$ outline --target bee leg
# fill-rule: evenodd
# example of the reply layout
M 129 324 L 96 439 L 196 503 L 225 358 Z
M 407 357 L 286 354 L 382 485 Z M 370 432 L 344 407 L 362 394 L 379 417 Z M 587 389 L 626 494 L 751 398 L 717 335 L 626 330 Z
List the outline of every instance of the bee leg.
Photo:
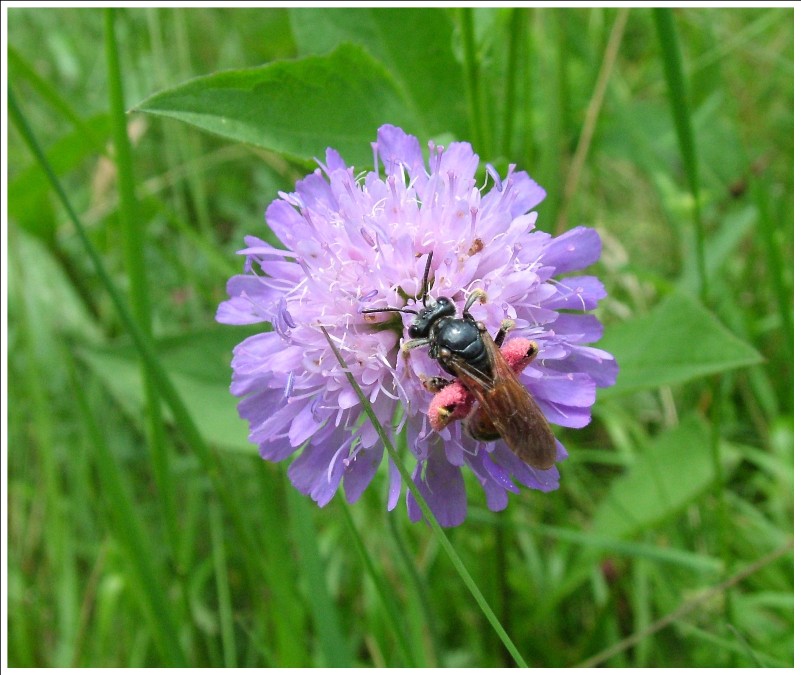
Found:
M 464 306 L 463 313 L 463 317 L 473 318 L 469 314 L 469 309 L 476 301 L 480 301 L 482 304 L 486 302 L 487 298 L 486 292 L 480 289 L 475 289 L 469 294 Z
M 497 346 L 501 347 L 506 337 L 508 332 L 514 328 L 515 322 L 511 319 L 506 319 L 502 322 L 494 341 Z
M 424 388 L 431 393 L 437 394 L 454 381 L 445 378 L 437 376 L 430 376 L 420 375 L 419 378 Z
M 431 343 L 430 339 L 426 338 L 419 338 L 415 339 L 411 339 L 404 342 L 400 350 L 405 354 L 413 349 L 425 346 L 429 346 Z
M 466 418 L 472 410 L 475 399 L 459 379 L 451 381 L 445 388 L 435 394 L 430 403 L 428 413 L 429 422 L 434 430 L 441 431 L 453 421 Z

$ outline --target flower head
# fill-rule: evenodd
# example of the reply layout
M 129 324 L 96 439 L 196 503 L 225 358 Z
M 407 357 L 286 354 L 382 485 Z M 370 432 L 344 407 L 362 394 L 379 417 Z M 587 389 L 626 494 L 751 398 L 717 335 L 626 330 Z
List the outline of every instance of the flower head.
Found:
M 442 526 L 461 524 L 467 511 L 462 467 L 467 467 L 482 484 L 490 510 L 502 510 L 519 484 L 546 492 L 558 488 L 558 468 L 533 469 L 515 456 L 503 441 L 479 442 L 470 437 L 458 422 L 433 429 L 429 416 L 433 394 L 421 384 L 426 377 L 447 375 L 423 348 L 404 353 L 400 349 L 413 313 L 368 314 L 364 309 L 390 307 L 419 310 L 426 260 L 431 253 L 430 296 L 452 298 L 460 313 L 468 295 L 477 288 L 486 292 L 486 302 L 472 306 L 470 313 L 494 335 L 505 319 L 514 320 L 514 336 L 538 343 L 534 362 L 510 361 L 550 423 L 578 428 L 588 424 L 597 388 L 613 385 L 618 367 L 609 353 L 585 345 L 601 338 L 602 326 L 590 313 L 606 292 L 595 276 L 559 277 L 597 261 L 602 243 L 596 231 L 581 226 L 556 237 L 534 229 L 536 214 L 532 210 L 546 194 L 527 174 L 510 167 L 505 180 L 488 165 L 488 186 L 482 190 L 475 180 L 479 159 L 468 143 L 456 142 L 445 148 L 429 143 L 427 163 L 416 138 L 388 124 L 378 130 L 375 170 L 359 177 L 331 148 L 317 170 L 297 183 L 295 193 L 282 193 L 266 210 L 267 225 L 285 248 L 277 248 L 256 237 L 246 237 L 245 272 L 230 279 L 227 290 L 231 298 L 220 304 L 216 320 L 228 324 L 271 323 L 274 330 L 245 339 L 234 351 L 232 393 L 242 398 L 238 412 L 249 422 L 250 440 L 259 446 L 261 457 L 278 463 L 303 448 L 287 470 L 292 484 L 322 506 L 331 500 L 341 482 L 349 503 L 359 499 L 383 459 L 383 446 L 319 326 L 325 326 L 383 425 L 404 432 L 416 462 L 413 478 Z M 400 473 L 389 457 L 389 509 L 395 508 L 401 493 Z M 407 493 L 407 508 L 413 521 L 422 517 L 416 501 Z M 568 455 L 557 441 L 558 460 Z

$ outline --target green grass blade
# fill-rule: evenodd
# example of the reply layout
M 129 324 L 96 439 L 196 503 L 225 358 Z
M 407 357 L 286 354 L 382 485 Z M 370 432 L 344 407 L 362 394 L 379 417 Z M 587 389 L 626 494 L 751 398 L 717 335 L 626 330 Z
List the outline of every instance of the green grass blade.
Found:
M 548 190 L 548 197 L 537 208 L 538 213 L 537 226 L 553 232 L 556 224 L 557 206 L 562 203 L 564 176 L 561 157 L 567 152 L 571 133 L 568 122 L 570 118 L 568 65 L 569 49 L 569 40 L 565 29 L 566 17 L 565 13 L 538 8 L 534 10 L 534 28 L 527 40 L 531 47 L 526 63 L 533 62 L 532 72 L 523 81 L 524 97 L 527 107 L 538 110 L 538 116 L 542 119 L 537 123 L 531 121 L 534 115 L 523 115 L 524 125 L 531 133 L 524 136 L 525 158 L 538 166 L 536 180 Z M 530 138 L 536 138 L 536 143 L 531 143 Z
M 272 640 L 272 666 L 297 668 L 310 665 L 308 648 L 304 641 L 298 639 L 307 629 L 310 611 L 314 611 L 314 605 L 308 605 L 303 602 L 297 587 L 297 561 L 291 540 L 291 532 L 287 526 L 289 506 L 285 497 L 284 478 L 274 471 L 259 469 L 260 500 L 253 506 L 258 510 L 261 528 L 267 535 L 263 545 L 266 561 L 264 582 L 270 589 L 270 595 L 262 619 L 267 622 Z
M 685 79 L 672 8 L 655 8 L 653 11 L 658 35 L 662 49 L 662 60 L 670 104 L 685 170 L 693 201 L 693 213 L 695 233 L 695 250 L 697 271 L 701 296 L 704 304 L 709 302 L 706 272 L 704 234 L 701 219 L 698 172 L 698 163 L 690 110 L 686 92 Z
M 55 112 L 61 115 L 72 123 L 77 130 L 89 141 L 92 147 L 102 152 L 105 146 L 105 138 L 98 133 L 96 129 L 86 122 L 55 87 L 52 82 L 40 76 L 29 62 L 12 45 L 8 45 L 9 78 L 24 78 L 27 82 Z
M 400 531 L 397 520 L 401 517 L 395 512 L 387 512 L 387 520 L 390 534 L 398 556 L 398 560 L 406 571 L 407 577 L 410 582 L 421 613 L 424 624 L 425 636 L 421 637 L 420 641 L 430 654 L 429 659 L 430 665 L 434 667 L 442 667 L 438 626 L 431 604 L 428 589 L 415 564 Z
M 123 248 L 130 285 L 130 297 L 134 318 L 146 336 L 151 337 L 151 305 L 144 254 L 146 240 L 139 212 L 139 205 L 135 193 L 133 161 L 128 133 L 121 74 L 115 32 L 115 9 L 105 9 L 105 49 L 109 86 L 110 112 L 119 190 L 119 217 L 122 233 Z M 158 390 L 146 367 L 142 364 L 145 392 L 145 413 L 148 420 L 148 441 L 161 510 L 166 526 L 168 538 L 174 556 L 178 539 L 178 522 L 174 491 L 171 486 L 171 463 L 162 421 L 160 400 Z
M 164 401 L 173 412 L 175 423 L 198 458 L 233 520 L 240 542 L 249 549 L 253 560 L 256 564 L 260 564 L 260 553 L 251 529 L 247 526 L 240 506 L 225 482 L 221 459 L 205 442 L 181 398 L 159 360 L 151 339 L 141 330 L 125 304 L 66 194 L 18 105 L 13 90 L 8 91 L 9 110 L 13 121 L 34 155 L 41 164 L 76 230 L 83 246 L 124 327 L 129 334 L 154 380 Z
M 128 134 L 124 98 L 114 22 L 115 9 L 105 9 L 105 47 L 106 61 L 109 83 L 109 98 L 116 166 L 118 178 L 119 202 L 119 215 L 123 236 L 123 247 L 131 288 L 131 303 L 133 314 L 143 332 L 149 336 L 151 332 L 151 305 L 147 285 L 147 279 L 144 256 L 145 237 L 141 225 L 138 202 L 136 197 L 132 154 Z
M 561 527 L 537 524 L 532 527 L 535 532 L 539 532 L 556 540 L 576 543 L 587 550 L 598 549 L 608 553 L 653 561 L 660 564 L 673 565 L 686 568 L 699 573 L 718 573 L 723 569 L 720 561 L 709 556 L 676 548 L 671 548 L 661 545 L 654 545 L 626 540 L 600 534 L 590 531 L 579 531 Z
M 76 577 L 76 562 L 69 512 L 69 489 L 62 477 L 63 463 L 59 461 L 60 440 L 52 412 L 54 402 L 47 386 L 49 373 L 56 368 L 61 350 L 48 331 L 41 332 L 41 308 L 35 296 L 21 292 L 16 299 L 20 309 L 18 323 L 22 345 L 16 355 L 28 364 L 23 375 L 10 391 L 11 397 L 22 393 L 30 399 L 31 420 L 28 433 L 30 446 L 24 449 L 35 455 L 37 493 L 30 506 L 31 513 L 25 515 L 34 522 L 41 517 L 42 543 L 30 550 L 17 551 L 25 565 L 40 567 L 40 573 L 47 581 L 46 601 L 51 605 L 54 638 L 51 649 L 41 653 L 42 647 L 35 638 L 29 648 L 32 654 L 40 653 L 50 667 L 69 667 L 74 657 L 77 624 L 74 620 L 78 603 Z M 11 259 L 11 269 L 17 285 L 23 288 L 28 280 L 21 260 Z M 22 616 L 11 616 L 10 632 L 25 633 L 17 627 L 26 621 Z M 43 513 L 37 518 L 36 511 L 40 507 Z M 22 600 L 23 607 L 30 601 Z
M 777 306 L 781 325 L 781 338 L 787 362 L 792 362 L 794 339 L 793 310 L 793 294 L 789 270 L 793 268 L 788 255 L 782 255 L 782 244 L 788 252 L 793 235 L 792 228 L 792 208 L 781 209 L 772 204 L 764 178 L 760 177 L 754 182 L 754 189 L 759 212 L 758 229 L 767 258 L 766 265 L 772 287 L 774 300 Z M 786 214 L 787 224 L 780 221 L 779 213 Z M 788 387 L 786 392 L 788 400 L 792 400 L 792 390 Z
M 214 565 L 215 582 L 219 604 L 218 610 L 223 650 L 223 665 L 228 668 L 236 667 L 236 646 L 234 632 L 233 613 L 224 538 L 224 530 L 222 516 L 216 503 L 212 503 L 209 510 L 211 542 Z
M 176 145 L 180 155 L 187 159 L 187 186 L 190 194 L 192 211 L 198 224 L 200 232 L 210 240 L 214 241 L 214 231 L 208 209 L 209 202 L 206 192 L 206 184 L 203 179 L 202 172 L 197 160 L 201 153 L 199 141 L 196 133 L 189 134 L 182 124 L 176 131 Z M 182 8 L 173 8 L 171 12 L 172 18 L 172 29 L 168 28 L 168 33 L 175 39 L 170 49 L 177 55 L 180 71 L 191 77 L 192 70 L 189 46 L 190 38 L 187 33 L 187 14 Z
M 512 152 L 511 141 L 516 118 L 520 109 L 516 102 L 517 90 L 523 64 L 522 49 L 525 33 L 524 29 L 528 15 L 528 9 L 518 7 L 511 10 L 508 25 L 509 38 L 507 48 L 507 60 L 505 78 L 505 87 L 502 137 L 500 149 L 505 156 L 510 157 Z
M 387 590 L 390 586 L 389 582 L 380 574 L 368 552 L 360 534 L 353 520 L 347 503 L 339 492 L 339 499 L 344 519 L 366 571 L 378 594 L 381 605 L 387 619 L 395 634 L 396 640 L 403 654 L 406 667 L 418 667 L 423 665 L 416 656 L 408 641 L 408 629 L 403 626 L 399 609 Z
M 766 668 L 788 668 L 793 667 L 791 663 L 781 661 L 769 655 L 754 649 L 746 640 L 740 631 L 730 625 L 729 629 L 735 635 L 735 639 L 726 639 L 704 629 L 686 622 L 681 621 L 676 624 L 679 629 L 688 636 L 708 643 L 722 653 L 740 656 L 740 660 L 736 665 L 743 667 Z
M 645 638 L 660 631 L 705 605 L 709 600 L 735 586 L 762 569 L 770 565 L 793 551 L 793 543 L 792 539 L 784 544 L 743 568 L 742 570 L 696 597 L 685 602 L 676 609 L 653 623 L 644 630 L 625 639 L 581 663 L 577 667 L 585 668 L 596 667 L 614 656 L 636 645 Z
M 519 667 L 527 667 L 526 663 L 506 631 L 500 623 L 458 554 L 435 517 L 391 442 L 383 426 L 376 416 L 366 396 L 350 371 L 325 327 L 320 326 L 348 380 L 356 393 L 367 415 L 377 432 L 386 450 L 398 469 L 405 485 L 409 489 L 420 508 L 426 521 L 434 532 L 440 544 L 446 552 L 458 574 L 467 587 L 482 612 Z
M 326 584 L 325 566 L 319 549 L 310 511 L 311 507 L 307 500 L 295 490 L 290 490 L 288 494 L 290 515 L 290 526 L 300 560 L 300 568 L 306 587 L 309 604 L 312 608 L 311 616 L 319 641 L 319 645 L 325 666 L 331 668 L 353 666 L 353 659 L 343 630 L 339 613 Z
M 94 449 L 95 462 L 103 488 L 102 492 L 115 534 L 126 553 L 126 560 L 130 564 L 131 574 L 136 583 L 135 594 L 151 627 L 150 634 L 166 666 L 185 667 L 190 665 L 190 660 L 182 649 L 174 607 L 169 600 L 169 592 L 165 585 L 165 575 L 159 576 L 148 536 L 144 529 L 145 516 L 138 511 L 125 481 L 123 472 L 106 441 L 86 397 L 82 384 L 79 380 L 76 364 L 70 362 L 77 403 Z
M 486 110 L 484 103 L 475 39 L 472 8 L 462 8 L 458 10 L 462 47 L 464 86 L 467 93 L 471 135 L 473 146 L 479 155 L 486 154 L 488 150 L 488 140 Z
M 561 233 L 567 229 L 570 206 L 576 193 L 581 175 L 588 156 L 589 151 L 614 66 L 616 62 L 628 17 L 629 9 L 624 7 L 618 10 L 614 23 L 611 29 L 598 74 L 594 89 L 588 104 L 577 147 L 572 159 L 565 182 L 563 197 L 563 205 L 557 218 L 556 231 Z
M 662 50 L 663 66 L 673 116 L 680 149 L 692 196 L 695 237 L 695 261 L 699 282 L 701 299 L 708 307 L 709 297 L 705 255 L 705 239 L 701 214 L 698 173 L 698 160 L 685 79 L 672 8 L 654 8 L 653 13 Z M 710 459 L 715 471 L 715 489 L 718 501 L 718 517 L 721 540 L 722 557 L 728 570 L 731 560 L 732 524 L 726 507 L 723 459 L 720 440 L 721 436 L 720 422 L 722 399 L 721 381 L 719 377 L 712 380 L 711 430 L 712 436 Z M 727 602 L 727 613 L 731 610 Z

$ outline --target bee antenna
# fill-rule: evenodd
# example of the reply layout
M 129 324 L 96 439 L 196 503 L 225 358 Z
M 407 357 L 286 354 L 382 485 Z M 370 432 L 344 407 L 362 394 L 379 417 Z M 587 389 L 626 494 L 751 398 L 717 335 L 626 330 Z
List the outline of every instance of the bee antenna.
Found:
M 433 255 L 433 250 L 428 254 L 423 277 L 423 292 L 422 301 L 424 306 L 426 305 L 429 291 L 429 277 Z M 420 313 L 416 310 L 408 308 L 395 308 L 388 307 L 384 308 L 378 308 L 361 310 L 361 313 L 375 313 L 392 311 L 402 313 L 416 314 Z
M 428 297 L 429 289 L 429 276 L 433 255 L 433 250 L 428 254 L 427 261 L 425 267 L 423 281 L 423 293 L 422 304 L 426 306 Z
M 407 308 L 391 308 L 383 308 L 367 309 L 361 310 L 361 313 L 375 313 L 392 311 L 396 312 L 405 313 L 418 314 L 415 310 Z

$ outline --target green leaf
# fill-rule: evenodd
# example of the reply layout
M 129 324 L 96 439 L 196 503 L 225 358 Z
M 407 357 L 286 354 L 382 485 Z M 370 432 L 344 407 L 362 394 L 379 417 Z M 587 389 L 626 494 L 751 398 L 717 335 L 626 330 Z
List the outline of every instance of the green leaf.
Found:
M 713 374 L 760 363 L 763 359 L 755 349 L 732 333 L 710 312 L 692 297 L 679 293 L 672 293 L 649 314 L 609 328 L 598 346 L 612 353 L 618 360 L 620 372 L 616 386 L 598 393 L 605 397 L 618 395 L 632 391 L 679 383 Z
M 247 440 L 247 425 L 238 415 L 236 409 L 237 399 L 229 393 L 231 352 L 235 344 L 254 332 L 252 328 L 246 330 L 224 327 L 158 340 L 157 345 L 162 364 L 170 376 L 205 439 L 211 443 L 225 449 L 255 454 L 256 447 Z M 102 348 L 81 348 L 80 355 L 106 387 L 121 407 L 132 419 L 140 420 L 144 404 L 144 397 L 140 362 L 135 349 L 129 346 Z
M 360 45 L 389 70 L 403 93 L 404 100 L 431 137 L 449 131 L 458 138 L 465 138 L 468 132 L 465 90 L 461 67 L 454 56 L 453 45 L 454 26 L 449 13 L 442 8 L 383 8 L 289 9 L 292 28 L 301 54 L 323 54 L 346 42 Z
M 411 132 L 417 131 L 419 127 L 401 92 L 384 67 L 359 46 L 344 45 L 327 56 L 311 56 L 293 61 L 280 61 L 256 68 L 223 72 L 195 79 L 152 96 L 137 106 L 138 110 L 178 119 L 229 139 L 247 143 L 304 160 L 314 156 L 321 157 L 328 146 L 337 149 L 348 162 L 366 166 L 372 163 L 371 141 L 375 139 L 376 131 L 384 122 L 396 124 Z
M 616 481 L 596 511 L 592 530 L 612 539 L 626 537 L 671 515 L 708 490 L 716 479 L 711 450 L 711 434 L 708 426 L 696 416 L 684 419 L 679 426 L 660 435 L 643 452 L 625 475 Z M 724 464 L 731 466 L 739 456 L 731 447 L 723 445 Z

